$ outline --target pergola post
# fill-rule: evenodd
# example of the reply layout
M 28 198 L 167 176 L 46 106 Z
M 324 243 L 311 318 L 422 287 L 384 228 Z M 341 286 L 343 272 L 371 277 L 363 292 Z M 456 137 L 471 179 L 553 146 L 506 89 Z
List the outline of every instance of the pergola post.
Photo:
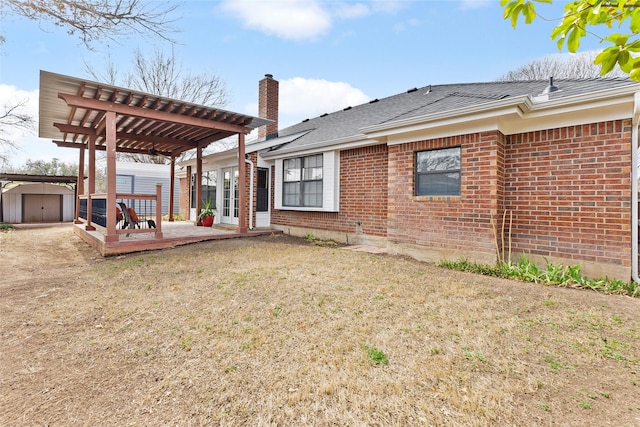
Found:
M 238 193 L 239 197 L 238 204 L 239 204 L 238 221 L 238 233 L 243 234 L 248 232 L 248 222 L 246 200 L 247 191 L 246 186 L 246 173 L 245 150 L 245 135 L 241 133 L 238 136 L 238 162 L 239 180 L 238 185 L 239 189 Z
M 85 148 L 81 147 L 79 150 L 78 176 L 76 187 L 75 215 L 74 223 L 79 225 L 82 221 L 80 219 L 80 196 L 84 195 L 84 172 L 85 152 Z
M 202 206 L 201 207 L 202 199 L 202 147 L 198 146 L 197 148 L 196 165 L 196 183 L 195 181 L 196 192 L 195 196 L 196 220 L 195 225 L 201 225 L 201 222 L 199 218 Z
M 174 209 L 174 198 L 175 176 L 175 158 L 172 154 L 170 164 L 171 169 L 170 176 L 169 201 L 168 206 L 169 204 L 168 221 L 173 223 L 174 219 L 173 215 Z
M 181 213 L 186 213 L 186 219 L 190 219 L 190 211 L 193 200 L 191 199 L 193 198 L 192 191 L 192 165 L 191 167 L 190 165 L 186 167 L 186 172 L 188 183 L 188 200 L 187 204 L 186 211 L 181 211 Z
M 87 209 L 87 222 L 85 228 L 88 231 L 92 231 L 96 229 L 92 224 L 92 197 L 95 192 L 95 184 L 96 176 L 95 159 L 96 149 L 95 151 L 96 136 L 93 134 L 89 135 L 88 153 L 89 157 L 88 162 L 89 171 L 88 176 Z
M 157 205 L 156 203 L 155 222 L 156 222 L 155 237 L 157 239 L 161 239 L 163 235 L 162 230 L 162 214 L 161 210 L 162 190 L 162 184 L 158 183 L 156 185 L 156 197 Z
M 106 122 L 106 162 L 107 166 L 106 175 L 106 186 L 107 190 L 106 205 L 106 225 L 107 231 L 105 237 L 105 242 L 114 241 L 118 241 L 118 236 L 116 232 L 115 210 L 116 202 L 116 125 L 116 113 L 112 111 L 108 111 L 105 118 Z

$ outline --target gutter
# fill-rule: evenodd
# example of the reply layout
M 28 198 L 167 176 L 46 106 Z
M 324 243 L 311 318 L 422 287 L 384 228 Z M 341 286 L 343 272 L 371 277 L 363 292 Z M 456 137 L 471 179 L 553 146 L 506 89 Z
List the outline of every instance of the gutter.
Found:
M 632 163 L 631 185 L 632 199 L 632 221 L 631 225 L 632 239 L 632 280 L 637 283 L 640 283 L 640 278 L 638 274 L 638 185 L 638 157 L 639 159 L 638 150 L 638 140 L 639 136 L 638 127 L 640 123 L 640 92 L 635 92 L 634 97 L 634 107 L 632 121 L 632 151 L 631 155 Z

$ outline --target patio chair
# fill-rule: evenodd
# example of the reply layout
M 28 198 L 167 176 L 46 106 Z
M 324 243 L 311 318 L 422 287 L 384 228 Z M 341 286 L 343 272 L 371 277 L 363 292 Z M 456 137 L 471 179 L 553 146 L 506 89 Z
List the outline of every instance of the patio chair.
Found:
M 118 202 L 119 206 L 124 218 L 124 223 L 122 229 L 128 228 L 133 229 L 136 227 L 141 228 L 138 216 L 134 209 L 130 207 L 128 208 L 124 202 Z M 128 238 L 129 234 L 126 235 Z
M 118 207 L 116 207 L 116 228 L 120 221 L 124 221 L 124 217 L 122 212 L 120 208 Z

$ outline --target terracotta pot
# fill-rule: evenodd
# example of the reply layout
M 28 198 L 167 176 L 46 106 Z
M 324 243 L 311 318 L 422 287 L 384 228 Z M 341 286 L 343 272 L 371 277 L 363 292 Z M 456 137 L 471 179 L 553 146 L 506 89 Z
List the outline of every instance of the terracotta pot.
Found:
M 206 227 L 211 227 L 214 221 L 214 217 L 212 216 L 207 216 L 203 218 L 202 219 L 202 225 Z

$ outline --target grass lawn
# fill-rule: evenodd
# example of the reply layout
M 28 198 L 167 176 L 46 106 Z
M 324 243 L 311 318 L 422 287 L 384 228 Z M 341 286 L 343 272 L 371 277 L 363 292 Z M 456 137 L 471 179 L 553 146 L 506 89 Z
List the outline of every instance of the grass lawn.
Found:
M 448 270 L 402 257 L 357 252 L 280 235 L 195 244 L 174 249 L 103 259 L 73 234 L 69 226 L 35 229 L 18 229 L 0 233 L 0 254 L 3 260 L 0 294 L 0 425 L 274 426 L 639 426 L 640 414 L 640 299 L 512 281 Z

